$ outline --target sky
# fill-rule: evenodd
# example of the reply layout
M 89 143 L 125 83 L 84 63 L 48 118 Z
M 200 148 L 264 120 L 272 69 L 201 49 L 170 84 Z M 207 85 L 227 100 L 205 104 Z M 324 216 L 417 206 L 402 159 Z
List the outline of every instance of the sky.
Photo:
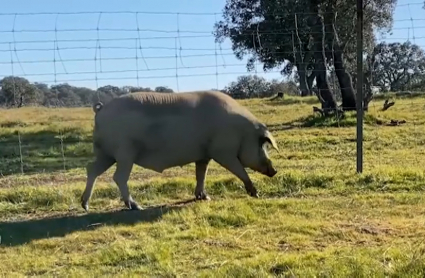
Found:
M 221 13 L 226 0 L 143 0 L 74 0 L 70 1 L 48 0 L 18 0 L 10 1 L 4 0 L 0 14 L 0 78 L 11 75 L 26 77 L 31 82 L 42 82 L 51 85 L 65 83 L 75 86 L 82 86 L 95 89 L 105 85 L 150 87 L 167 86 L 177 92 L 217 88 L 221 89 L 241 75 L 250 74 L 246 68 L 246 59 L 238 60 L 233 53 L 229 39 L 221 44 L 216 44 L 212 33 L 215 22 L 221 19 Z M 377 39 L 391 42 L 408 40 L 425 48 L 425 13 L 422 0 L 398 0 L 398 5 L 395 11 L 392 34 L 384 36 L 379 35 Z M 260 63 L 253 72 L 268 79 L 276 78 L 282 80 L 279 69 L 264 73 Z

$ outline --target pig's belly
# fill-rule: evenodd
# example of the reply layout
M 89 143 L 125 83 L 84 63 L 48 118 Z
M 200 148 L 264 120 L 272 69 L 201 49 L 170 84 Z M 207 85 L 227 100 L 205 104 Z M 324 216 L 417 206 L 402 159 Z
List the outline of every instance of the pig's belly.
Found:
M 179 166 L 180 167 L 197 161 L 205 158 L 205 153 L 200 147 L 191 145 L 193 146 L 180 147 L 178 148 L 166 148 L 159 150 L 153 151 L 149 151 L 141 152 L 138 156 L 135 162 L 138 166 L 155 171 L 161 173 L 166 169 Z
M 158 172 L 162 172 L 166 169 L 173 167 L 186 165 L 205 158 L 209 140 L 211 135 L 203 129 L 191 118 L 187 119 L 183 117 L 173 117 L 175 118 L 158 119 L 150 125 L 144 133 L 145 135 L 140 143 L 140 149 L 135 163 L 140 166 Z

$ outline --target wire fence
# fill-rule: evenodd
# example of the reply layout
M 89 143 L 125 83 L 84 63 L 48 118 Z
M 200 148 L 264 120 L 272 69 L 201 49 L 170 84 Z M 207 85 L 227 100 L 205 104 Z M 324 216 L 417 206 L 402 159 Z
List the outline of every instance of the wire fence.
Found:
M 86 107 L 98 100 L 104 100 L 133 89 L 160 88 L 177 92 L 197 90 L 224 89 L 239 76 L 251 74 L 288 83 L 294 81 L 295 71 L 287 76 L 281 74 L 287 63 L 266 71 L 261 63 L 255 62 L 252 71 L 247 71 L 248 58 L 237 59 L 230 41 L 216 42 L 212 26 L 223 17 L 221 13 L 192 13 L 124 12 L 35 13 L 0 13 L 3 24 L 0 30 L 0 77 L 3 81 L 0 102 L 6 106 L 7 98 L 15 104 L 14 109 L 2 109 L 0 120 L 0 170 L 3 184 L 7 184 L 7 176 L 18 174 L 52 173 L 39 181 L 45 183 L 45 179 L 60 180 L 56 172 L 83 168 L 92 157 L 91 135 L 93 124 L 92 110 Z M 355 172 L 358 155 L 357 141 L 364 145 L 361 155 L 366 171 L 380 171 L 405 167 L 417 168 L 425 163 L 424 148 L 425 138 L 422 134 L 425 121 L 425 100 L 421 93 L 425 64 L 423 49 L 425 36 L 419 35 L 425 27 L 425 11 L 421 3 L 398 4 L 392 29 L 393 35 L 389 37 L 377 34 L 378 42 L 386 42 L 386 50 L 374 54 L 376 67 L 364 64 L 368 68 L 368 87 L 362 86 L 364 94 L 376 88 L 392 91 L 375 93 L 364 116 L 363 140 L 359 139 L 355 129 L 356 118 L 349 115 L 321 121 L 311 107 L 320 105 L 315 95 L 299 100 L 289 97 L 271 101 L 270 96 L 244 103 L 277 134 L 283 153 L 272 155 L 284 160 L 285 169 L 308 171 L 338 171 L 342 168 Z M 258 41 L 258 52 L 265 48 L 268 36 L 280 37 L 294 34 L 299 31 L 296 24 L 290 29 L 260 30 L 238 34 Z M 342 98 L 341 91 L 345 88 L 339 82 L 338 69 L 330 66 L 327 70 L 329 86 L 339 102 Z M 194 166 L 190 165 L 160 174 L 138 169 L 133 175 L 194 175 Z M 293 40 L 279 43 L 282 49 L 294 48 L 292 51 L 274 51 L 273 56 L 297 55 L 298 39 L 293 35 Z M 401 43 L 392 47 L 407 54 L 395 61 L 389 56 L 388 47 L 395 42 Z M 217 174 L 226 173 L 223 168 L 212 166 L 210 172 Z M 30 107 L 16 109 L 19 99 L 25 103 L 32 102 Z M 170 28 L 145 28 L 145 26 L 166 26 Z M 406 41 L 418 47 L 417 51 L 409 47 Z M 292 15 L 297 19 L 310 13 Z M 74 175 L 74 179 L 83 179 L 85 175 Z M 353 83 L 354 88 L 358 88 L 358 77 Z M 155 24 L 167 18 L 167 24 Z M 11 75 L 13 83 L 4 82 Z M 32 179 L 30 183 L 37 183 L 37 179 Z M 206 24 L 197 24 L 204 19 Z M 305 65 L 298 60 L 298 66 Z M 348 58 L 355 59 L 355 54 Z

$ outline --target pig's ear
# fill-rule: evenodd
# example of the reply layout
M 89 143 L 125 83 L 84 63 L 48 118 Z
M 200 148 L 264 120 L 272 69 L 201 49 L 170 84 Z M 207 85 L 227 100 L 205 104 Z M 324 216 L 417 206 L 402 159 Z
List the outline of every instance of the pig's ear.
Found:
M 268 131 L 266 131 L 264 137 L 264 141 L 269 143 L 275 150 L 279 152 L 279 149 L 275 140 L 271 133 Z

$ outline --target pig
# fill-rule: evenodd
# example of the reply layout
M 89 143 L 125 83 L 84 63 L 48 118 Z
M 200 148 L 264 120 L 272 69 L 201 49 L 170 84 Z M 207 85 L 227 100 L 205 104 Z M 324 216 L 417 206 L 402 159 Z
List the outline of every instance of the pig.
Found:
M 277 173 L 267 153 L 265 145 L 271 145 L 275 150 L 279 151 L 276 141 L 264 123 L 262 123 L 247 109 L 230 96 L 218 91 L 195 91 L 179 93 L 133 92 L 113 99 L 104 105 L 100 102 L 93 105 L 94 116 L 93 143 L 94 161 L 87 164 L 87 177 L 85 190 L 81 196 L 81 205 L 87 213 L 89 209 L 89 203 L 97 177 L 103 173 L 116 163 L 116 169 L 112 178 L 119 188 L 124 205 L 131 210 L 138 210 L 142 209 L 130 194 L 127 183 L 134 164 L 160 173 L 169 168 L 195 163 L 196 186 L 194 192 L 196 200 L 210 200 L 204 186 L 209 163 L 212 159 L 230 172 L 243 182 L 247 193 L 254 198 L 258 198 L 258 192 L 244 168 L 249 168 L 271 178 Z

